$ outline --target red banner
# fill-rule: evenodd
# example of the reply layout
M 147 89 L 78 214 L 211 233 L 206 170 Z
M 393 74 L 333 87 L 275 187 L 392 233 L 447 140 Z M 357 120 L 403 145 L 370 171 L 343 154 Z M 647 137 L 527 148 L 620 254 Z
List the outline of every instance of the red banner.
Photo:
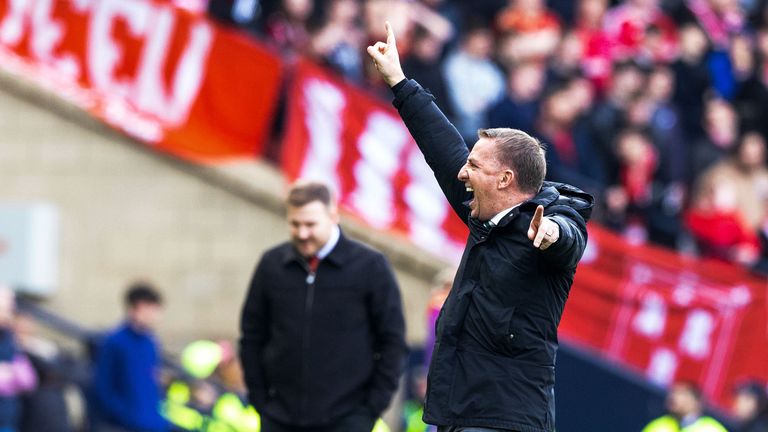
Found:
M 591 224 L 589 246 L 580 266 L 559 330 L 560 335 L 566 340 L 587 346 L 616 361 L 632 367 L 652 381 L 665 385 L 677 380 L 690 380 L 698 383 L 709 398 L 722 406 L 727 406 L 733 385 L 743 379 L 753 377 L 768 379 L 768 334 L 766 315 L 768 284 L 737 266 L 711 261 L 701 261 L 684 257 L 666 250 L 645 246 L 631 246 L 623 238 Z
M 163 151 L 191 160 L 208 163 L 230 158 L 253 157 L 260 153 L 267 134 L 278 94 L 281 71 L 281 59 L 247 37 L 217 26 L 202 16 L 177 9 L 166 3 L 148 0 L 28 0 L 24 1 L 0 0 L 0 67 L 51 90 L 120 130 Z
M 418 245 L 446 258 L 457 261 L 466 239 L 466 228 L 450 208 L 417 146 L 394 108 L 360 90 L 340 81 L 333 74 L 303 60 L 297 65 L 288 99 L 288 112 L 282 159 L 283 170 L 290 179 L 303 178 L 321 179 L 332 184 L 338 193 L 342 208 L 377 229 L 403 233 Z

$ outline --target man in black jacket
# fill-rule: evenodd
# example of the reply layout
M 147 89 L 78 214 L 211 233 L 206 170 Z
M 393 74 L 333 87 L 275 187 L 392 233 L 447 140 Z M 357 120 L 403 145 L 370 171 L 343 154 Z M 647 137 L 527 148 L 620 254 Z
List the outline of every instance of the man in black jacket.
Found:
M 367 48 L 375 65 L 395 94 L 394 104 L 423 153 L 452 207 L 469 226 L 470 234 L 452 289 L 437 324 L 437 339 L 429 371 L 424 420 L 440 426 L 440 431 L 495 431 L 550 432 L 554 430 L 554 369 L 557 344 L 557 329 L 576 269 L 586 245 L 586 224 L 591 212 L 593 197 L 569 185 L 544 182 L 546 167 L 544 151 L 539 141 L 522 131 L 513 129 L 488 129 L 479 131 L 479 138 L 470 152 L 459 134 L 433 102 L 433 97 L 414 81 L 406 79 L 401 69 L 393 32 L 387 23 L 388 40 Z
M 241 316 L 240 353 L 250 402 L 262 416 L 262 432 L 370 432 L 376 420 L 389 404 L 397 385 L 405 354 L 404 325 L 400 295 L 392 270 L 382 254 L 360 243 L 347 238 L 339 231 L 336 205 L 327 186 L 319 183 L 299 183 L 290 190 L 287 202 L 291 240 L 266 251 L 256 268 Z

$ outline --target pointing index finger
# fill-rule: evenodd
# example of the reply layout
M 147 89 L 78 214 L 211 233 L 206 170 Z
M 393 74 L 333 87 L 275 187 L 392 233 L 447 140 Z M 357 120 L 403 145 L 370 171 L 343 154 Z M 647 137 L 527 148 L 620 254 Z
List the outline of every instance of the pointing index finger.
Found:
M 387 45 L 391 48 L 396 48 L 396 42 L 394 32 L 391 25 L 389 21 L 385 21 L 385 27 L 387 34 Z

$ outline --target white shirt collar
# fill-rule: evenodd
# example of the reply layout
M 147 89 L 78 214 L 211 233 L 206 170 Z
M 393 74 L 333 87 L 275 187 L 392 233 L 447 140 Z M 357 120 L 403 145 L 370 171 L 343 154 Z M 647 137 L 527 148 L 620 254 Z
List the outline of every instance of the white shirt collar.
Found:
M 337 244 L 340 238 L 340 229 L 337 224 L 332 227 L 331 235 L 329 239 L 323 247 L 317 252 L 316 256 L 321 260 L 326 258 L 332 251 Z
M 506 216 L 507 214 L 520 205 L 521 204 L 517 204 L 498 213 L 489 221 L 490 226 L 494 226 L 498 225 L 498 224 L 502 218 Z

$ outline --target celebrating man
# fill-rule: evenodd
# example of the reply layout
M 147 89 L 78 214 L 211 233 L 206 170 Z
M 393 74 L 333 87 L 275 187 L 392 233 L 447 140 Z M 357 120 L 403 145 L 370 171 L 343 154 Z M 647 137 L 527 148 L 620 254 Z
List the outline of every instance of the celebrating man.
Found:
M 573 186 L 544 182 L 546 163 L 544 149 L 537 139 L 520 130 L 503 128 L 479 130 L 479 138 L 470 152 L 461 136 L 434 103 L 434 98 L 415 81 L 406 79 L 401 67 L 393 31 L 387 22 L 387 40 L 367 48 L 377 69 L 394 92 L 394 104 L 424 155 L 452 207 L 469 227 L 470 233 L 460 267 L 437 324 L 437 339 L 430 366 L 424 420 L 437 425 L 442 432 L 482 431 L 550 432 L 554 430 L 554 373 L 558 326 L 578 263 L 584 251 L 587 237 L 586 223 L 591 213 L 593 198 Z

